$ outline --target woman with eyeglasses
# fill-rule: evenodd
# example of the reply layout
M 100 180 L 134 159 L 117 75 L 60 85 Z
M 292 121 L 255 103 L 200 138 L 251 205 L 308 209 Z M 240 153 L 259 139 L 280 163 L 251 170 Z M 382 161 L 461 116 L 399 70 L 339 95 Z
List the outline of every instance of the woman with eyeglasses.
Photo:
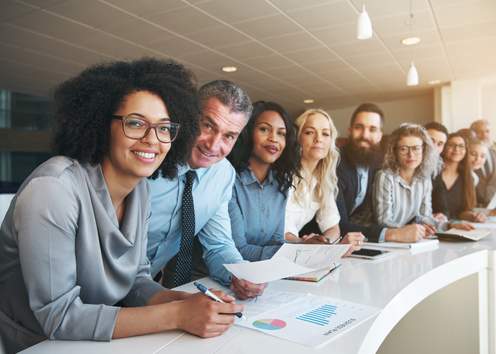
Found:
M 94 66 L 60 85 L 55 92 L 56 117 L 58 124 L 55 136 L 55 147 L 58 154 L 35 169 L 22 185 L 13 200 L 0 230 L 0 333 L 9 354 L 16 352 L 45 339 L 84 340 L 108 341 L 112 338 L 126 337 L 175 329 L 181 329 L 204 336 L 211 327 L 222 333 L 230 324 L 217 325 L 212 323 L 213 314 L 208 305 L 211 301 L 208 297 L 167 290 L 151 279 L 146 255 L 147 227 L 150 215 L 146 179 L 160 169 L 166 176 L 175 176 L 177 164 L 184 162 L 197 131 L 199 112 L 194 81 L 190 72 L 176 62 L 142 59 L 131 62 L 118 62 Z M 228 313 L 240 310 L 228 303 Z M 227 302 L 233 299 L 223 296 Z
M 442 154 L 444 164 L 441 174 L 434 180 L 433 203 L 433 211 L 446 214 L 449 220 L 458 219 L 476 222 L 483 222 L 487 219 L 486 215 L 480 212 L 473 211 L 477 203 L 474 183 L 474 179 L 472 175 L 471 160 L 468 150 L 468 145 L 463 133 L 458 132 L 449 135 Z
M 229 212 L 231 220 L 233 240 L 245 260 L 254 261 L 269 259 L 275 254 L 284 242 L 284 219 L 288 190 L 291 186 L 293 177 L 297 170 L 298 156 L 296 137 L 291 118 L 284 108 L 275 102 L 258 101 L 253 104 L 253 110 L 250 120 L 238 139 L 234 148 L 228 158 L 237 171 L 232 198 L 229 204 Z
M 374 203 L 374 212 L 377 223 L 390 227 L 402 227 L 408 224 L 415 224 L 418 232 L 410 234 L 410 239 L 397 241 L 410 242 L 416 242 L 435 233 L 435 221 L 432 216 L 431 198 L 432 188 L 431 176 L 437 164 L 437 158 L 432 141 L 424 128 L 415 124 L 403 124 L 391 134 L 386 152 L 383 169 L 376 174 L 373 193 Z

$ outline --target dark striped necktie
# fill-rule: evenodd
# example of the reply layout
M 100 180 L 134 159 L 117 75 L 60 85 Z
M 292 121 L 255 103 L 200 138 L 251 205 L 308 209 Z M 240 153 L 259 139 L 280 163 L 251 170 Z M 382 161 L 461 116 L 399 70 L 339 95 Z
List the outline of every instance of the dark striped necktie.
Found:
M 170 267 L 171 273 L 164 281 L 164 285 L 169 288 L 179 286 L 188 282 L 191 280 L 192 268 L 193 243 L 195 234 L 195 220 L 194 205 L 192 193 L 192 188 L 196 171 L 191 170 L 186 173 L 186 181 L 182 197 L 181 220 L 182 232 L 179 251 L 171 261 Z

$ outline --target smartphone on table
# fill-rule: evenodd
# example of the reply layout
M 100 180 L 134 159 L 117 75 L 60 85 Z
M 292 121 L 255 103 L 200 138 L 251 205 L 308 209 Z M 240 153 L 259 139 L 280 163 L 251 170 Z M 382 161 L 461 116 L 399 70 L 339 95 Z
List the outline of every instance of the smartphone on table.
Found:
M 384 256 L 390 253 L 388 252 L 390 251 L 373 249 L 362 248 L 362 249 L 353 252 L 350 256 L 350 257 L 359 258 L 372 259 L 376 259 Z

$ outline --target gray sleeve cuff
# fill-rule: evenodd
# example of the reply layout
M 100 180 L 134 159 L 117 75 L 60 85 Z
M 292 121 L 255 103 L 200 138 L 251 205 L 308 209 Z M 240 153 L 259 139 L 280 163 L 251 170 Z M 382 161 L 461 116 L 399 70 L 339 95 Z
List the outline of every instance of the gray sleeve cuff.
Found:
M 102 305 L 101 310 L 98 316 L 93 337 L 93 340 L 100 341 L 110 341 L 112 338 L 118 314 L 120 307 Z
M 159 292 L 166 290 L 162 285 L 154 281 L 150 278 L 146 277 L 141 277 L 136 279 L 135 283 L 130 291 L 127 295 L 122 301 L 123 304 L 128 307 L 135 307 L 144 306 L 148 303 L 149 299 Z

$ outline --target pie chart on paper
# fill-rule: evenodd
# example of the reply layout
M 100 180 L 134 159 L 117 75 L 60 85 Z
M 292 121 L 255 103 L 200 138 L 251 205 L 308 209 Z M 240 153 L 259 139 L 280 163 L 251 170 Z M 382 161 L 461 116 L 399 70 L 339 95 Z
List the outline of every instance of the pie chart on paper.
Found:
M 285 327 L 286 327 L 286 322 L 282 320 L 278 319 L 261 319 L 253 322 L 253 326 L 259 329 L 266 330 L 271 330 L 271 331 L 275 330 L 279 330 Z

